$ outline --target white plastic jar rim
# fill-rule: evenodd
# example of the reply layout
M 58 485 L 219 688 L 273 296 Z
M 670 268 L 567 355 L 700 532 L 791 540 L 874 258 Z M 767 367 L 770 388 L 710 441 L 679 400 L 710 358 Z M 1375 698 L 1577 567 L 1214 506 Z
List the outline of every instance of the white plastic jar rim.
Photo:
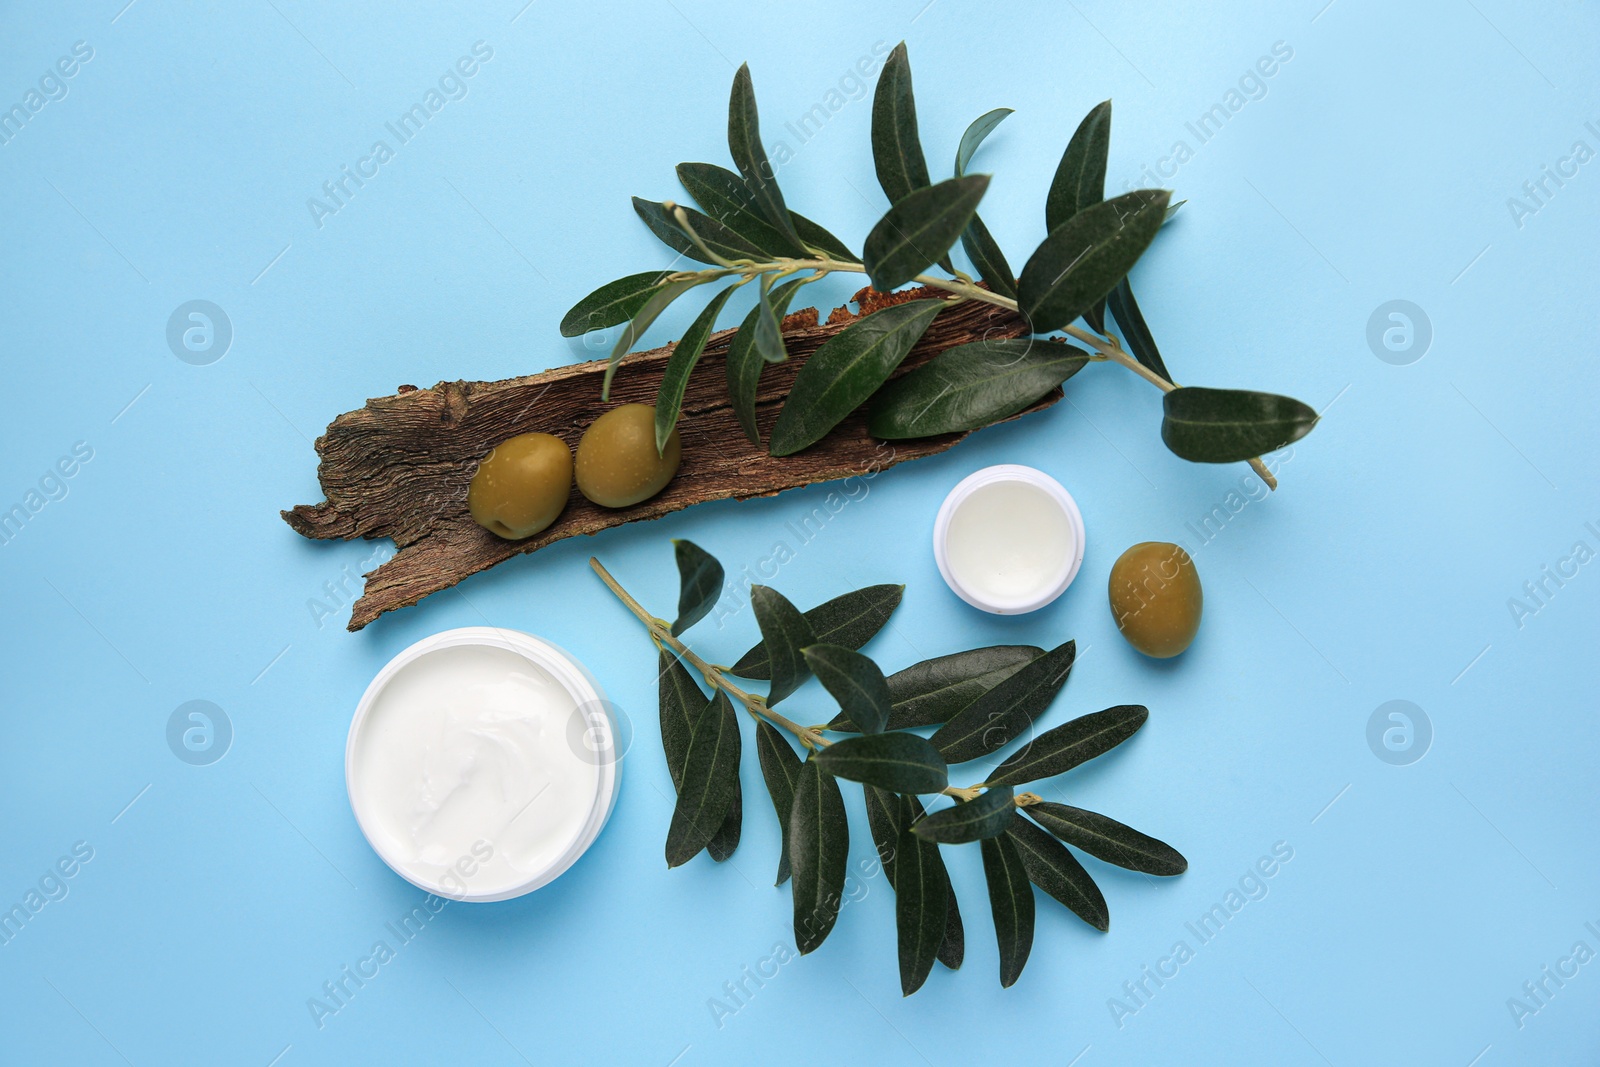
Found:
M 1083 561 L 1086 541 L 1083 520 L 1076 502 L 1061 484 L 1043 471 L 1025 465 L 1001 464 L 980 469 L 960 481 L 946 497 L 936 517 L 933 534 L 933 546 L 938 570 L 953 592 L 968 604 L 994 614 L 1021 614 L 1040 609 L 1057 599 L 1075 579 Z M 948 558 L 947 542 L 950 523 L 959 507 L 979 489 L 1006 482 L 1027 484 L 1044 491 L 1062 510 L 1073 536 L 1073 548 L 1050 583 L 1043 585 L 1038 593 L 1011 598 L 999 597 L 965 586 L 953 571 Z
M 394 656 L 376 675 L 359 700 L 347 738 L 345 769 L 347 792 L 356 820 L 369 844 L 385 863 L 405 880 L 436 896 L 463 902 L 491 902 L 522 896 L 544 886 L 567 870 L 591 845 L 607 821 L 615 802 L 620 776 L 621 753 L 613 750 L 620 738 L 609 710 L 610 705 L 597 681 L 581 663 L 552 642 L 520 631 L 481 626 L 451 629 L 421 639 Z M 570 694 L 586 721 L 586 728 L 612 740 L 613 753 L 597 759 L 596 789 L 588 813 L 575 834 L 553 860 L 518 884 L 484 892 L 460 892 L 422 877 L 409 869 L 401 858 L 388 853 L 373 830 L 377 814 L 367 809 L 356 783 L 355 756 L 363 727 L 384 688 L 402 668 L 431 652 L 459 646 L 493 647 L 513 652 L 549 674 Z

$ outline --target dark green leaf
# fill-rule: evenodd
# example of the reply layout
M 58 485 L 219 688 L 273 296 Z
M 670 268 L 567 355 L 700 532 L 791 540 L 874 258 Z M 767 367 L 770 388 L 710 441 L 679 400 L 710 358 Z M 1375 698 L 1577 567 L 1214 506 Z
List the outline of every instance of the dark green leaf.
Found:
M 900 793 L 913 794 L 940 793 L 948 784 L 948 773 L 943 759 L 927 740 L 913 733 L 892 732 L 863 735 L 843 740 L 824 749 L 815 757 L 827 772 L 836 776 Z
M 1062 328 L 1091 309 L 1130 271 L 1159 229 L 1170 194 L 1164 190 L 1139 190 L 1088 207 L 1050 233 L 1029 259 L 1018 282 L 1018 305 L 1037 333 Z
M 922 986 L 931 970 L 945 936 L 948 921 L 950 888 L 947 874 L 936 844 L 913 833 L 908 828 L 898 838 L 895 882 L 899 967 L 903 996 L 909 996 Z
M 940 299 L 921 299 L 885 308 L 865 316 L 823 343 L 801 368 L 770 436 L 769 451 L 774 456 L 788 456 L 817 442 L 871 396 L 903 360 L 946 303 Z
M 609 357 L 609 361 L 603 377 L 602 400 L 609 399 L 610 384 L 622 359 L 639 341 L 654 321 L 674 301 L 684 293 L 702 283 L 703 279 L 691 279 L 683 281 L 668 283 L 656 291 L 621 332 Z
M 1167 381 L 1172 380 L 1133 294 L 1129 281 L 1125 276 L 1113 290 L 1108 299 L 1108 306 L 1122 332 L 1122 338 L 1127 344 L 1129 350 L 1142 365 Z
M 804 616 L 818 642 L 841 646 L 852 650 L 861 648 L 878 632 L 901 601 L 905 587 L 901 585 L 883 584 L 861 588 L 831 599 L 805 612 Z M 729 671 L 735 675 L 751 679 L 764 680 L 770 678 L 770 668 L 764 644 L 758 643 L 744 654 Z
M 871 137 L 876 172 L 880 185 L 892 206 L 916 190 L 927 187 L 930 181 L 925 157 L 920 142 L 910 67 L 906 47 L 902 40 L 887 57 L 876 88 L 872 110 Z
M 1300 401 L 1279 395 L 1250 391 L 1189 387 L 1175 389 L 1165 394 L 1162 440 L 1173 453 L 1192 462 L 1227 463 L 1264 455 L 1306 436 L 1319 419 L 1315 411 Z
M 1103 200 L 1110 136 L 1111 104 L 1109 100 L 1094 107 L 1081 122 L 1070 141 L 1059 164 L 1047 196 L 1046 209 L 1046 232 L 1052 232 L 1083 210 Z
M 1017 847 L 1030 880 L 1046 893 L 1065 905 L 1086 922 L 1103 932 L 1109 928 L 1109 912 L 1103 895 L 1089 874 L 1067 848 L 1040 828 L 1024 819 L 1018 818 L 1006 833 Z
M 885 385 L 872 399 L 869 429 L 874 437 L 888 440 L 924 437 L 981 428 L 1018 413 L 1053 390 L 1088 363 L 1088 354 L 1072 346 L 1034 338 L 981 340 L 947 349 L 928 362 Z
M 1044 650 L 1035 646 L 1002 645 L 975 649 L 922 661 L 887 678 L 891 701 L 891 712 L 886 729 L 899 730 L 942 724 L 977 698 L 1043 654 Z M 829 724 L 829 730 L 852 731 L 855 726 L 842 714 Z
M 870 232 L 863 246 L 863 262 L 875 288 L 887 292 L 907 282 L 943 257 L 966 229 L 989 184 L 988 175 L 967 175 L 914 191 L 891 207 Z
M 767 699 L 768 706 L 774 706 L 800 686 L 811 675 L 801 650 L 817 642 L 806 619 L 783 595 L 767 586 L 751 585 L 751 602 L 772 668 L 772 681 Z
M 960 763 L 994 752 L 1025 733 L 1056 696 L 1069 674 L 1075 655 L 1075 641 L 1070 641 L 1035 659 L 978 697 L 948 720 L 930 739 L 950 763 Z
M 780 322 L 793 295 L 804 282 L 798 279 L 787 282 L 766 294 L 765 277 L 761 289 L 766 298 L 751 309 L 731 341 L 726 359 L 726 370 L 731 405 L 735 415 L 751 442 L 759 446 L 760 438 L 756 420 L 756 400 L 760 375 L 766 363 L 756 343 L 759 320 L 763 314 L 772 314 L 774 323 Z
M 742 803 L 741 786 L 735 775 L 732 797 L 727 814 L 722 824 L 706 846 L 706 852 L 717 863 L 725 862 L 736 850 L 740 842 L 742 831 Z
M 727 226 L 691 208 L 682 207 L 695 233 L 711 252 L 727 260 L 767 258 L 762 250 Z M 658 238 L 675 251 L 698 262 L 716 265 L 716 260 L 707 255 L 679 226 L 665 204 L 634 197 L 632 202 L 636 212 Z
M 665 271 L 648 271 L 628 276 L 608 283 L 586 296 L 570 309 L 562 319 L 560 330 L 562 337 L 574 337 L 630 320 L 658 290 L 670 273 Z
M 997 108 L 986 113 L 973 121 L 962 135 L 955 158 L 954 173 L 958 177 L 963 175 L 973 155 L 984 140 L 1000 122 L 1013 113 L 1013 109 L 1005 108 Z
M 1015 299 L 1017 293 L 1015 277 L 1002 251 L 979 215 L 975 213 L 961 237 L 963 247 L 977 274 L 995 293 Z
M 789 852 L 793 874 L 793 924 L 797 949 L 803 956 L 821 945 L 835 924 L 842 901 L 848 853 L 848 823 L 837 781 L 824 772 L 814 759 L 806 761 L 800 770 L 790 825 Z
M 667 839 L 666 856 L 669 868 L 685 863 L 706 847 L 726 820 L 738 788 L 740 738 L 735 710 L 725 693 L 719 690 L 693 722 L 689 747 L 684 760 L 683 776 Z
M 723 594 L 725 577 L 723 568 L 719 561 L 691 541 L 676 538 L 673 542 L 676 562 L 680 577 L 680 592 L 678 604 L 678 616 L 671 627 L 671 633 L 677 637 L 705 616 Z
M 927 840 L 950 844 L 968 843 L 1000 834 L 1017 821 L 1013 790 L 1008 786 L 996 786 L 988 789 L 976 799 L 928 814 L 913 824 L 912 829 Z
M 916 816 L 910 806 L 915 800 L 863 782 L 863 789 L 869 827 L 881 865 L 891 886 L 894 882 L 896 867 L 895 860 L 899 847 L 899 836 L 911 823 Z
M 948 899 L 948 910 L 944 937 L 938 952 L 938 960 L 952 970 L 959 969 L 964 961 L 964 929 L 955 891 L 952 885 Z
M 800 237 L 805 244 L 834 258 L 847 262 L 860 263 L 859 258 L 841 241 L 822 226 L 795 212 L 791 212 L 791 216 Z
M 763 208 L 741 175 L 710 163 L 680 163 L 676 170 L 681 183 L 705 213 L 723 224 L 772 257 L 795 256 L 796 251 L 790 237 L 775 227 L 764 217 Z
M 890 713 L 890 698 L 887 683 L 881 671 L 870 658 L 843 646 L 820 643 L 803 650 L 808 666 L 862 733 L 880 733 L 884 728 Z M 929 791 L 894 787 L 901 792 L 924 792 Z
M 1079 717 L 1036 736 L 1023 748 L 1001 763 L 989 777 L 990 784 L 1021 784 L 1060 774 L 1112 749 L 1136 733 L 1147 722 L 1148 710 L 1142 705 L 1123 705 Z
M 1128 869 L 1159 876 L 1171 876 L 1183 873 L 1187 868 L 1187 860 L 1169 845 L 1103 815 L 1067 805 L 1042 801 L 1029 807 L 1028 814 L 1053 835 L 1103 860 Z
M 669 651 L 661 649 L 658 658 L 658 680 L 662 744 L 674 790 L 681 789 L 684 760 L 689 749 L 691 727 L 695 718 L 708 702 L 707 697 L 682 663 Z
M 805 255 L 805 250 L 797 235 L 760 137 L 758 111 L 748 66 L 743 64 L 736 73 L 730 97 L 728 131 L 728 139 L 731 156 L 766 220 L 787 239 L 792 255 Z
M 1000 984 L 1008 988 L 1019 978 L 1031 951 L 1034 931 L 1035 905 L 1032 889 L 1024 864 L 1012 839 L 1007 833 L 981 841 L 982 856 L 999 950 Z
M 803 763 L 779 730 L 763 719 L 757 726 L 757 748 L 760 767 L 779 822 L 781 845 L 779 866 L 775 885 L 780 885 L 790 877 L 789 833 L 794 797 Z
M 678 419 L 684 394 L 690 377 L 714 328 L 716 319 L 733 291 L 734 286 L 729 286 L 716 295 L 695 319 L 674 347 L 664 370 L 655 405 L 655 434 L 658 453 L 663 453 Z

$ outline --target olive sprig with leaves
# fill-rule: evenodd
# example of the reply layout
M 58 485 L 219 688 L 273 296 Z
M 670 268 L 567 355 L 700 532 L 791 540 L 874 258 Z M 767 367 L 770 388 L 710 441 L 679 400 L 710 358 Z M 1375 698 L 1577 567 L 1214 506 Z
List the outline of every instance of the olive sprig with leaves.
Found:
M 680 638 L 724 596 L 725 571 L 716 559 L 688 540 L 674 541 L 680 580 L 678 615 L 671 623 L 648 612 L 596 558 L 589 563 L 607 586 L 646 627 L 658 650 L 662 746 L 677 796 L 664 850 L 669 868 L 684 864 L 704 850 L 720 863 L 737 849 L 742 827 L 740 706 L 755 720 L 758 762 L 783 834 L 776 884 L 793 879 L 794 938 L 802 955 L 820 947 L 837 920 L 844 894 L 850 831 L 839 779 L 862 784 L 870 833 L 895 897 L 900 981 L 905 996 L 921 988 L 936 960 L 956 969 L 964 959 L 965 929 L 939 845 L 979 843 L 998 944 L 1002 987 L 1016 982 L 1032 950 L 1036 886 L 1101 932 L 1110 926 L 1105 897 L 1068 844 L 1109 863 L 1153 875 L 1179 875 L 1188 863 L 1173 847 L 1107 817 L 1016 789 L 1063 773 L 1127 741 L 1149 718 L 1146 707 L 1122 704 L 1037 733 L 975 786 L 951 786 L 948 766 L 992 754 L 1028 734 L 1064 685 L 1075 659 L 1074 641 L 1049 650 L 1033 646 L 990 646 L 925 660 L 887 677 L 860 648 L 880 630 L 902 598 L 903 586 L 875 585 L 844 594 L 804 613 L 771 587 L 751 585 L 750 598 L 762 639 L 731 666 L 712 665 Z M 803 725 L 774 709 L 814 675 L 838 704 L 839 714 L 824 724 Z M 748 692 L 734 677 L 769 682 L 765 696 Z M 953 805 L 928 811 L 922 796 L 953 797 Z M 928 738 L 911 731 L 935 726 Z M 690 670 L 712 688 L 708 696 Z M 784 734 L 799 741 L 803 759 Z
M 610 282 L 577 302 L 560 323 L 564 337 L 624 324 L 603 379 L 603 399 L 622 358 L 675 300 L 697 287 L 726 282 L 688 328 L 669 356 L 655 406 L 657 445 L 663 448 L 678 420 L 685 390 L 733 290 L 756 281 L 758 298 L 730 341 L 725 367 L 731 407 L 748 438 L 760 446 L 755 400 L 763 366 L 788 359 L 780 322 L 799 288 L 835 273 L 865 274 L 882 293 L 913 282 L 940 293 L 868 313 L 821 345 L 799 372 L 766 443 L 771 456 L 791 455 L 816 443 L 854 410 L 869 404 L 869 432 L 881 439 L 915 438 L 979 428 L 1018 414 L 1091 362 L 1117 363 L 1163 390 L 1162 440 L 1181 459 L 1214 463 L 1248 461 L 1269 488 L 1277 481 L 1258 457 L 1298 439 L 1313 429 L 1318 415 L 1297 399 L 1255 391 L 1177 386 L 1136 303 L 1127 275 L 1176 208 L 1166 190 L 1144 189 L 1105 199 L 1111 102 L 1093 108 L 1071 136 L 1044 203 L 1047 234 L 1017 276 L 977 212 L 990 178 L 967 171 L 981 143 L 1012 110 L 993 109 L 970 124 L 960 140 L 951 178 L 933 184 L 920 141 L 909 62 L 903 41 L 887 56 L 872 107 L 872 148 L 878 181 L 892 206 L 867 235 L 859 257 L 825 228 L 788 208 L 760 139 L 758 115 L 748 66 L 738 69 L 730 96 L 728 143 L 737 172 L 708 163 L 680 163 L 676 175 L 701 210 L 634 197 L 633 207 L 653 233 L 678 255 L 707 265 L 704 269 L 644 271 Z M 954 347 L 890 382 L 900 364 L 942 309 L 972 299 L 1020 313 L 1035 335 L 1064 334 L 1086 347 L 1021 338 L 984 340 Z M 949 254 L 958 240 L 978 277 L 954 267 Z M 1107 309 L 1121 328 L 1128 346 L 1107 329 Z M 937 263 L 947 276 L 925 273 Z

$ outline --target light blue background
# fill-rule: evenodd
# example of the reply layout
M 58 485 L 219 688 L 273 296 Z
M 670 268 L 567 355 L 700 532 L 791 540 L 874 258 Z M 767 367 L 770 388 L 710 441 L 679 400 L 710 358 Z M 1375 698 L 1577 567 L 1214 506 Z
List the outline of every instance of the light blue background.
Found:
M 1506 203 L 1600 121 L 1593 4 L 1460 0 L 1200 4 L 714 3 L 391 5 L 101 0 L 12 8 L 0 21 L 0 105 L 9 106 L 80 39 L 95 55 L 0 153 L 0 265 L 7 392 L 0 507 L 16 503 L 80 440 L 94 456 L 0 553 L 5 619 L 0 904 L 10 907 L 79 840 L 95 855 L 0 953 L 6 1063 L 896 1063 L 1593 1064 L 1600 1055 L 1600 963 L 1589 963 L 1519 1029 L 1506 1003 L 1600 924 L 1595 638 L 1600 617 L 1600 563 L 1586 566 L 1519 628 L 1506 603 L 1600 524 L 1594 413 L 1600 162 L 1590 162 L 1519 228 Z M 890 891 L 869 878 L 820 952 L 789 963 L 719 1028 L 707 1001 L 791 938 L 789 890 L 771 888 L 778 829 L 749 759 L 744 844 L 730 863 L 663 867 L 670 792 L 655 727 L 652 649 L 583 564 L 595 552 L 646 603 L 666 612 L 676 595 L 668 537 L 693 537 L 736 571 L 757 562 L 828 489 L 697 509 L 520 558 L 353 635 L 309 608 L 376 546 L 305 542 L 278 520 L 279 508 L 320 499 L 311 442 L 335 415 L 402 384 L 520 375 L 590 355 L 555 332 L 560 313 L 599 282 L 667 260 L 628 208 L 628 195 L 675 196 L 678 160 L 724 161 L 725 96 L 736 63 L 751 62 L 768 140 L 797 149 L 781 176 L 790 202 L 857 244 L 884 207 L 869 164 L 867 100 L 850 100 L 804 145 L 782 132 L 873 51 L 905 38 L 912 53 L 925 148 L 941 174 L 967 121 L 996 105 L 1018 108 L 978 156 L 996 176 L 982 213 L 1017 265 L 1042 235 L 1042 197 L 1063 144 L 1091 104 L 1116 99 L 1110 186 L 1125 189 L 1280 40 L 1294 56 L 1169 182 L 1189 202 L 1136 272 L 1145 311 L 1180 381 L 1285 391 L 1328 413 L 1282 465 L 1282 491 L 1249 504 L 1203 547 L 1186 528 L 1250 480 L 1245 466 L 1188 466 L 1161 447 L 1157 393 L 1116 368 L 1093 366 L 1070 384 L 1067 403 L 876 479 L 773 582 L 803 606 L 868 582 L 908 582 L 905 604 L 871 650 L 886 667 L 992 641 L 1079 642 L 1081 661 L 1046 724 L 1119 702 L 1147 703 L 1151 724 L 1119 752 L 1061 781 L 1062 795 L 1171 841 L 1191 859 L 1187 875 L 1159 882 L 1090 861 L 1114 912 L 1104 936 L 1042 898 L 1033 958 L 1018 987 L 1002 992 L 977 856 L 948 850 L 969 936 L 966 967 L 899 997 Z M 611 825 L 572 872 L 528 899 L 449 908 L 319 1029 L 306 1003 L 421 898 L 365 845 L 345 800 L 341 753 L 354 702 L 380 664 L 423 634 L 486 621 L 554 638 L 599 674 L 638 732 Z M 1084 508 L 1090 551 L 1074 588 L 1036 616 L 991 619 L 964 606 L 940 583 L 926 542 L 937 502 L 961 475 L 991 462 L 1029 462 L 1059 477 Z M 1116 637 L 1102 589 L 1121 548 L 1151 538 L 1189 541 L 1206 586 L 1207 622 L 1193 650 L 1168 665 L 1143 661 Z M 479 40 L 494 54 L 454 100 L 319 229 L 305 204 Z M 191 298 L 216 301 L 234 324 L 232 350 L 209 367 L 180 363 L 164 343 L 167 316 Z M 190 767 L 167 748 L 167 717 L 192 698 L 223 706 L 236 734 L 220 763 Z M 1368 750 L 1366 720 L 1392 698 L 1418 703 L 1436 734 L 1421 762 L 1391 767 Z M 1364 339 L 1373 309 L 1400 297 L 1426 310 L 1434 340 L 1420 363 L 1382 363 Z M 1209 945 L 1185 930 L 1279 841 L 1294 857 Z M 1119 1028 L 1107 1003 L 1182 938 L 1196 956 Z M 754 638 L 748 613 L 696 642 L 724 661 Z M 792 702 L 829 714 L 815 683 Z M 852 862 L 871 854 L 857 821 Z

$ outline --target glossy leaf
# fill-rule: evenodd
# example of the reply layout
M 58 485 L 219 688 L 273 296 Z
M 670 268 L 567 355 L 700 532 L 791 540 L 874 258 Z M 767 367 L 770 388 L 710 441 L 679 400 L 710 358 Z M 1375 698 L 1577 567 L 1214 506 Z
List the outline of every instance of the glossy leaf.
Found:
M 892 888 L 895 877 L 895 857 L 899 849 L 899 835 L 915 820 L 925 813 L 916 797 L 903 796 L 865 784 L 863 788 L 869 825 L 884 873 Z M 949 895 L 944 937 L 938 951 L 938 960 L 950 969 L 959 969 L 964 959 L 964 928 L 953 886 Z
M 1008 988 L 1017 980 L 1025 966 L 1032 947 L 1035 918 L 1035 903 L 1031 884 L 1017 848 L 1009 834 L 1003 834 L 981 841 L 982 857 L 999 951 L 1000 985 Z
M 694 320 L 674 347 L 668 359 L 658 391 L 655 409 L 655 434 L 658 453 L 663 453 L 677 423 L 684 394 L 690 377 L 715 326 L 716 319 L 733 291 L 732 285 L 717 294 Z
M 803 255 L 804 251 L 794 227 L 760 137 L 758 113 L 751 79 L 747 64 L 742 64 L 736 74 L 730 96 L 728 131 L 729 150 L 738 170 L 766 220 L 779 232 L 785 236 L 792 254 Z
M 788 456 L 817 442 L 873 394 L 902 361 L 945 305 L 940 299 L 921 299 L 885 308 L 865 316 L 823 343 L 800 369 L 771 435 L 769 450 L 773 456 Z
M 705 616 L 723 594 L 725 578 L 724 569 L 718 560 L 692 542 L 684 539 L 675 539 L 673 543 L 676 562 L 680 578 L 680 589 L 677 618 L 671 626 L 671 633 L 677 637 Z
M 691 728 L 694 719 L 706 706 L 709 700 L 685 667 L 670 650 L 661 649 L 658 658 L 658 681 L 662 745 L 669 772 L 675 791 L 681 789 L 684 760 L 689 749 Z
M 798 253 L 790 237 L 767 221 L 762 206 L 741 175 L 714 164 L 692 162 L 679 164 L 676 171 L 680 182 L 703 211 L 772 257 L 792 256 Z
M 610 384 L 623 357 L 631 351 L 662 312 L 681 295 L 700 284 L 701 280 L 692 279 L 666 284 L 655 292 L 621 332 L 609 357 L 609 361 L 603 377 L 602 400 L 608 400 Z
M 1020 412 L 1055 389 L 1089 362 L 1089 354 L 1071 346 L 1034 338 L 981 340 L 947 349 L 924 364 L 885 385 L 872 399 L 869 430 L 874 437 L 887 440 L 924 437 L 981 428 Z
M 1308 405 L 1286 396 L 1250 391 L 1191 387 L 1174 389 L 1165 395 L 1161 439 L 1179 457 L 1195 462 L 1220 463 L 1233 462 L 1267 454 L 1305 436 L 1315 425 L 1319 416 Z
M 587 295 L 570 309 L 561 321 L 560 332 L 563 337 L 575 337 L 627 321 L 633 317 L 663 285 L 670 272 L 664 271 L 646 271 L 609 282 Z
M 895 890 L 897 935 L 900 977 L 903 996 L 909 996 L 922 986 L 931 971 L 946 931 L 950 887 L 946 870 L 936 844 L 908 830 L 900 834 L 897 845 Z
M 911 826 L 915 833 L 931 841 L 948 844 L 968 843 L 997 835 L 1006 831 L 1017 819 L 1013 790 L 1006 785 L 989 788 L 973 801 L 959 802 L 952 806 L 926 815 Z
M 1136 733 L 1148 719 L 1148 709 L 1138 705 L 1122 705 L 1079 717 L 1036 736 L 1023 748 L 1001 763 L 989 777 L 990 784 L 1021 784 L 1061 774 L 1112 749 Z
M 1004 254 L 979 215 L 975 213 L 961 236 L 962 246 L 978 276 L 996 293 L 1015 299 L 1017 295 L 1016 278 Z
M 793 875 L 793 926 L 797 949 L 803 956 L 821 945 L 836 922 L 844 890 L 848 852 L 848 823 L 837 781 L 813 759 L 805 762 L 799 773 L 789 830 L 789 852 Z
M 890 53 L 880 74 L 874 97 L 871 124 L 871 138 L 875 167 L 879 183 L 892 206 L 916 190 L 927 187 L 930 182 L 926 160 L 920 142 L 910 67 L 905 43 L 901 41 Z
M 706 846 L 706 851 L 713 861 L 719 863 L 726 861 L 734 854 L 740 842 L 742 834 L 742 789 L 736 774 L 733 784 L 732 796 L 727 814 L 723 822 Z
M 734 708 L 724 692 L 720 690 L 699 713 L 692 724 L 689 747 L 684 759 L 682 779 L 667 839 L 666 856 L 669 868 L 683 864 L 704 849 L 725 822 L 738 788 L 740 737 Z
M 862 647 L 879 632 L 902 599 L 905 587 L 901 585 L 883 584 L 860 588 L 831 599 L 805 612 L 804 616 L 818 643 L 826 643 L 854 650 Z M 744 654 L 730 669 L 730 673 L 746 678 L 761 680 L 770 678 L 770 668 L 764 644 L 758 643 Z
M 1053 700 L 1066 680 L 1075 657 L 1075 642 L 1070 641 L 1035 659 L 978 697 L 947 721 L 930 739 L 950 763 L 960 763 L 994 752 L 1025 733 Z
M 1122 332 L 1122 338 L 1128 349 L 1141 364 L 1162 378 L 1170 382 L 1171 376 L 1136 301 L 1128 279 L 1124 277 L 1113 290 L 1108 299 L 1108 307 Z
M 868 234 L 863 247 L 863 262 L 875 288 L 885 292 L 895 289 L 943 258 L 969 224 L 989 184 L 988 175 L 968 175 L 916 190 L 893 205 Z
M 767 258 L 761 249 L 724 224 L 694 209 L 680 205 L 695 233 L 711 252 L 727 260 Z M 701 263 L 716 265 L 716 261 L 697 245 L 679 225 L 664 203 L 633 197 L 633 206 L 648 228 L 666 245 L 682 255 Z
M 725 363 L 729 394 L 733 411 L 746 435 L 753 444 L 761 444 L 756 419 L 756 401 L 760 375 L 767 362 L 756 345 L 758 321 L 763 314 L 775 315 L 774 323 L 780 322 L 793 295 L 804 282 L 798 279 L 787 282 L 767 293 L 763 279 L 763 298 L 747 315 L 731 341 Z
M 779 823 L 781 844 L 780 858 L 775 885 L 782 885 L 790 876 L 789 833 L 794 797 L 803 763 L 778 728 L 763 720 L 757 725 L 757 749 L 760 768 Z
M 1103 201 L 1110 135 L 1111 103 L 1109 99 L 1093 108 L 1081 122 L 1071 138 L 1055 173 L 1046 200 L 1046 230 L 1052 232 L 1086 208 Z
M 886 679 L 874 661 L 858 652 L 842 646 L 819 643 L 803 650 L 806 661 L 811 670 L 861 732 L 870 734 L 883 732 L 890 713 L 890 698 Z M 888 786 L 902 792 L 924 792 L 929 791 Z
M 1028 815 L 1053 835 L 1107 862 L 1132 870 L 1159 876 L 1175 876 L 1187 870 L 1187 860 L 1171 846 L 1104 815 L 1060 803 L 1042 802 L 1029 807 Z
M 780 592 L 759 584 L 751 586 L 751 602 L 771 666 L 771 684 L 767 700 L 768 706 L 774 706 L 800 686 L 811 675 L 801 650 L 816 643 L 815 635 L 801 613 Z
M 860 259 L 841 241 L 822 226 L 795 212 L 791 212 L 791 217 L 802 241 L 808 246 L 824 253 L 833 258 L 852 263 L 859 263 Z
M 1024 818 L 1018 818 L 1006 833 L 1016 846 L 1030 880 L 1047 894 L 1065 905 L 1086 922 L 1103 932 L 1109 928 L 1109 913 L 1104 896 L 1089 874 L 1067 848 L 1046 832 Z
M 1036 646 L 1001 645 L 975 649 L 922 661 L 887 678 L 891 701 L 891 711 L 886 729 L 899 730 L 942 724 L 981 695 L 1045 652 Z M 849 731 L 855 728 L 842 714 L 829 724 L 829 730 Z
M 987 112 L 972 122 L 964 132 L 960 140 L 954 162 L 954 174 L 959 177 L 964 174 L 974 153 L 990 133 L 1007 117 L 1014 112 L 1012 108 L 998 108 Z
M 1128 273 L 1153 239 L 1160 226 L 1170 194 L 1164 190 L 1140 190 L 1088 207 L 1051 232 L 1029 259 L 1018 282 L 1018 305 L 1037 333 L 1062 328 L 1093 308 Z
M 897 732 L 860 735 L 837 742 L 820 751 L 815 758 L 827 772 L 836 776 L 904 794 L 940 793 L 949 783 L 945 761 L 928 741 L 915 733 Z

